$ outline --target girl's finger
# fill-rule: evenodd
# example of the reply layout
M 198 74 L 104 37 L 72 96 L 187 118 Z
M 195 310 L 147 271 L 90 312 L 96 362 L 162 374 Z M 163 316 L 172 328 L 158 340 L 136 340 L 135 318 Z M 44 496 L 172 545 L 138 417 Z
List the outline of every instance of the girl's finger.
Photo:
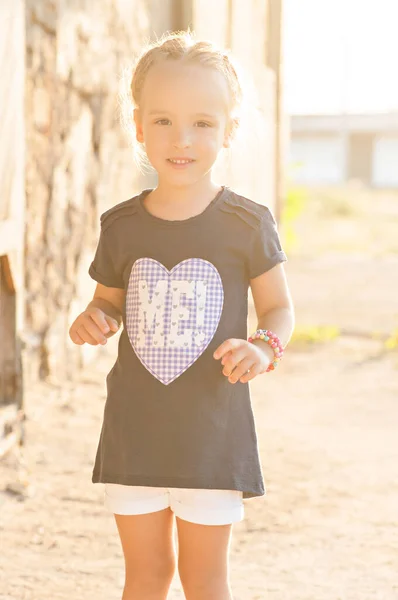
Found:
M 240 362 L 236 367 L 231 374 L 229 378 L 229 382 L 234 384 L 235 383 L 250 370 L 255 366 L 255 362 L 251 358 L 246 358 Z
M 88 318 L 89 319 L 85 319 L 83 327 L 88 333 L 94 339 L 96 344 L 102 344 L 106 343 L 106 338 L 103 332 L 98 326 L 92 319 Z M 109 328 L 107 324 L 108 332 Z
M 78 345 L 83 345 L 85 342 L 81 337 L 76 330 L 72 330 L 72 328 L 69 333 L 72 342 Z
M 240 382 L 242 383 L 246 383 L 251 380 L 253 379 L 262 372 L 262 370 L 259 365 L 260 364 L 254 364 L 250 369 L 248 373 L 246 373 L 240 378 Z
M 91 319 L 96 326 L 100 331 L 101 333 L 105 334 L 109 332 L 110 330 L 110 326 L 107 321 L 106 318 L 107 316 L 102 310 L 96 309 L 89 311 L 89 315 Z
M 221 364 L 224 365 L 225 365 L 227 361 L 232 355 L 232 351 L 230 351 L 226 353 L 221 360 Z
M 105 315 L 105 320 L 110 329 L 114 332 L 117 332 L 119 328 L 119 324 L 116 320 L 111 317 L 110 317 L 107 315 Z
M 223 358 L 224 355 L 233 350 L 241 345 L 245 342 L 244 340 L 240 339 L 231 338 L 223 342 L 216 350 L 213 354 L 213 357 L 217 360 Z
M 223 375 L 230 376 L 232 372 L 237 366 L 241 361 L 247 358 L 247 351 L 246 347 L 238 349 L 231 353 L 227 360 L 225 361 L 223 370 Z
M 98 345 L 98 341 L 92 336 L 85 326 L 81 326 L 77 331 L 77 332 L 81 339 L 82 339 L 87 343 L 91 345 Z

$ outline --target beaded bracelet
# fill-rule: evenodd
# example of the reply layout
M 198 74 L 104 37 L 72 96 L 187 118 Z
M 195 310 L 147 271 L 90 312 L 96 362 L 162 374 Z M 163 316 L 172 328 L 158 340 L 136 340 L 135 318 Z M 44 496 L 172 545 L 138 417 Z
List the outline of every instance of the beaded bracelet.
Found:
M 268 343 L 272 349 L 274 353 L 274 361 L 270 363 L 268 367 L 265 372 L 268 372 L 275 369 L 282 357 L 284 351 L 282 344 L 280 340 L 276 334 L 269 330 L 258 329 L 254 334 L 247 339 L 251 343 L 256 339 L 261 339 Z

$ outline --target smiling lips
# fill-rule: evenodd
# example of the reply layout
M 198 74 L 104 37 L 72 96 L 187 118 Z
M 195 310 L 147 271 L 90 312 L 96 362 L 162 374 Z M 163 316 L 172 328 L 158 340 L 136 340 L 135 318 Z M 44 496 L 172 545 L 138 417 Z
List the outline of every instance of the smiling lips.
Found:
M 194 162 L 194 159 L 186 158 L 168 158 L 167 160 L 174 165 L 180 165 L 182 166 L 190 164 Z

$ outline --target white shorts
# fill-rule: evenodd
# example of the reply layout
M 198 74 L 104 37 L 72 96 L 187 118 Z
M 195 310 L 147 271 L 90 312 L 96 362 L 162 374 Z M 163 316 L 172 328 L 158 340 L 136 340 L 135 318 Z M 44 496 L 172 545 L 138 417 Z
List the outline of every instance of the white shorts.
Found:
M 105 483 L 104 499 L 105 507 L 115 514 L 124 515 L 141 515 L 163 510 L 170 507 L 176 516 L 186 521 L 204 525 L 222 525 L 231 524 L 242 520 L 244 515 L 243 499 L 242 492 L 233 490 L 193 489 L 133 486 Z

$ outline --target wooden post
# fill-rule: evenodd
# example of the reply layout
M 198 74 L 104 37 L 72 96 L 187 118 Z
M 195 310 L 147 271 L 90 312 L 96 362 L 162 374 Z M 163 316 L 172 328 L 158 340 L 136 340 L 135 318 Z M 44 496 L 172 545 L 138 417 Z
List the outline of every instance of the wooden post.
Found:
M 21 348 L 17 338 L 16 325 L 16 292 L 9 262 L 6 256 L 0 256 L 0 459 L 18 440 L 21 444 L 23 440 L 23 433 L 22 422 L 25 417 L 23 409 Z
M 272 69 L 275 75 L 275 166 L 274 176 L 275 184 L 275 218 L 279 224 L 282 213 L 285 195 L 285 183 L 284 174 L 285 154 L 286 124 L 283 113 L 283 57 L 282 52 L 283 44 L 282 35 L 283 13 L 283 0 L 268 0 L 267 31 L 267 41 L 266 60 L 268 67 Z
M 182 0 L 173 0 L 172 5 L 172 26 L 174 30 L 185 30 L 189 27 L 192 28 L 193 24 L 193 12 L 192 1 Z
M 24 303 L 23 299 L 24 279 L 23 265 L 24 247 L 25 167 L 24 94 L 25 64 L 25 0 L 16 0 L 12 2 L 0 2 L 0 70 L 3 76 L 0 81 L 0 114 L 8 116 L 0 124 L 2 143 L 0 149 L 0 458 L 17 442 L 23 443 L 23 423 L 24 419 L 22 385 L 21 334 L 23 327 Z

